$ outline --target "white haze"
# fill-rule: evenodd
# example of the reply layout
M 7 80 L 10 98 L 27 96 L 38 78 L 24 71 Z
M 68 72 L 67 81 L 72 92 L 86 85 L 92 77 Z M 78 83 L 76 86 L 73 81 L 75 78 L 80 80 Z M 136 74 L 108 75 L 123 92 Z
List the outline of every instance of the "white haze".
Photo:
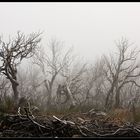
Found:
M 119 39 L 123 36 L 130 40 L 130 42 L 134 42 L 136 46 L 140 47 L 140 3 L 128 3 L 130 2 L 122 3 L 108 2 L 104 3 L 102 2 L 98 3 L 93 2 L 89 3 L 83 2 L 76 3 L 62 2 L 46 2 L 38 3 L 33 2 L 31 3 L 27 2 L 21 3 L 23 2 L 12 3 L 0 3 L 0 33 L 7 37 L 10 35 L 14 36 L 18 30 L 19 30 L 25 33 L 29 33 L 39 31 L 39 30 L 44 31 L 42 45 L 45 46 L 48 40 L 52 38 L 56 38 L 57 40 L 64 41 L 66 46 L 69 47 L 73 46 L 76 53 L 88 60 L 95 60 L 99 56 L 100 56 L 104 53 L 112 52 L 115 48 L 115 44 L 114 41 Z

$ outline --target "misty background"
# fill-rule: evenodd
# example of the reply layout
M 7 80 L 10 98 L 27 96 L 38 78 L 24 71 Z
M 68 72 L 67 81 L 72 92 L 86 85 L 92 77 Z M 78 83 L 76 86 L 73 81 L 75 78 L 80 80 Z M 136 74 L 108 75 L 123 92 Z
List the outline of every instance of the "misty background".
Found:
M 119 39 L 122 37 L 126 37 L 130 42 L 134 42 L 136 46 L 140 46 L 140 31 L 139 33 L 140 23 L 139 15 L 140 13 L 140 3 L 124 2 L 126 3 L 112 2 L 87 2 L 89 3 L 83 2 L 76 3 L 68 2 L 32 2 L 23 2 L 17 3 L 19 2 L 9 3 L 0 3 L 0 15 L 1 19 L 0 26 L 0 30 L 4 37 L 14 36 L 18 30 L 27 33 L 40 30 L 44 32 L 43 37 L 42 45 L 45 47 L 47 40 L 50 40 L 52 38 L 56 38 L 57 40 L 64 41 L 65 45 L 69 47 L 73 46 L 76 53 L 82 56 L 87 60 L 94 60 L 102 54 L 107 53 L 114 50 L 115 45 L 114 41 Z
M 138 107 L 140 107 L 140 83 L 139 79 L 140 75 L 140 65 L 139 61 L 140 45 L 140 34 L 139 30 L 140 21 L 139 17 L 140 11 L 140 3 L 114 3 L 93 3 L 95 2 L 88 3 L 84 2 L 78 3 L 61 2 L 45 3 L 25 3 L 12 3 L 0 3 L 0 34 L 1 38 L 0 43 L 0 94 L 1 106 L 0 110 L 8 110 L 13 111 L 15 106 L 17 107 L 21 106 L 21 101 L 24 105 L 26 101 L 38 107 L 40 111 L 52 111 L 52 109 L 62 111 L 72 109 L 74 108 L 85 111 L 94 107 L 105 111 L 116 108 L 131 108 L 134 104 Z M 9 39 L 10 39 L 10 43 L 8 44 Z

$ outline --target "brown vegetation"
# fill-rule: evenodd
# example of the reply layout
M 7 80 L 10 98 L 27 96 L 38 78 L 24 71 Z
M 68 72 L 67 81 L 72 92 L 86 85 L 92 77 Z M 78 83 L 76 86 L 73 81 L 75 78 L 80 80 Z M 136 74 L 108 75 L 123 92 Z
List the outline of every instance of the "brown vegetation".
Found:
M 54 119 L 60 124 L 65 126 L 69 122 L 65 122 L 62 118 L 66 115 L 71 116 L 70 122 L 82 124 L 78 127 L 75 125 L 69 128 L 75 130 L 79 133 L 77 134 L 72 133 L 67 135 L 74 137 L 78 135 L 87 136 L 109 136 L 108 132 L 102 129 L 102 133 L 96 132 L 100 127 L 103 129 L 106 123 L 110 123 L 113 132 L 109 132 L 111 136 L 121 135 L 120 130 L 122 131 L 121 127 L 129 123 L 134 125 L 139 123 L 140 119 L 139 103 L 140 99 L 140 83 L 139 79 L 140 75 L 139 55 L 140 51 L 138 48 L 133 48 L 127 39 L 122 39 L 116 43 L 117 48 L 116 52 L 112 53 L 109 55 L 104 55 L 99 59 L 92 63 L 85 62 L 74 55 L 72 49 L 66 49 L 63 43 L 53 39 L 44 49 L 39 44 L 41 40 L 40 33 L 34 33 L 27 36 L 18 32 L 17 37 L 14 39 L 8 42 L 1 40 L 0 41 L 0 111 L 1 115 L 7 114 L 18 114 L 18 116 L 25 116 L 26 120 L 37 126 L 38 130 L 44 128 L 44 126 L 38 124 L 33 117 L 55 115 Z M 29 67 L 22 66 L 22 62 L 27 58 L 29 58 L 27 63 Z M 139 136 L 139 128 L 132 128 Z M 89 126 L 89 123 L 97 127 L 92 130 Z M 49 134 L 45 136 L 50 136 L 52 130 L 48 130 Z M 81 126 L 88 122 L 88 126 Z M 119 129 L 114 129 L 114 125 L 118 128 Z M 55 125 L 51 127 L 54 129 Z M 33 113 L 36 116 L 32 116 Z M 17 117 L 16 115 L 11 117 Z M 53 136 L 57 136 L 54 133 Z M 37 134 L 42 136 L 41 134 Z

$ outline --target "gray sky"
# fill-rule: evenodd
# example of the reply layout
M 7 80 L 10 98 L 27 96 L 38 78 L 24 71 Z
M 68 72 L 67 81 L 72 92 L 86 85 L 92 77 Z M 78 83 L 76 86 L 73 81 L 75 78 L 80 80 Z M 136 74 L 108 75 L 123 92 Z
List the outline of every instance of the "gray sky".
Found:
M 44 3 L 35 2 L 29 3 L 24 2 L 24 3 L 19 2 L 19 3 L 10 3 L 0 3 L 0 34 L 3 34 L 5 36 L 12 35 L 16 35 L 17 30 L 27 33 L 40 30 L 44 31 L 44 39 L 43 44 L 45 47 L 45 39 L 51 39 L 52 37 L 64 42 L 69 47 L 74 46 L 75 51 L 86 58 L 94 60 L 98 56 L 103 53 L 107 53 L 108 51 L 112 51 L 115 47 L 114 41 L 119 39 L 123 36 L 130 40 L 130 42 L 135 42 L 136 46 L 140 47 L 140 3 L 134 3 L 130 2 L 124 3 L 117 3 L 113 2 L 111 3 L 105 2 L 107 3 L 99 2 L 101 3 L 94 2 L 88 3 L 84 2 L 75 3 L 63 2 L 65 3 L 60 2 Z

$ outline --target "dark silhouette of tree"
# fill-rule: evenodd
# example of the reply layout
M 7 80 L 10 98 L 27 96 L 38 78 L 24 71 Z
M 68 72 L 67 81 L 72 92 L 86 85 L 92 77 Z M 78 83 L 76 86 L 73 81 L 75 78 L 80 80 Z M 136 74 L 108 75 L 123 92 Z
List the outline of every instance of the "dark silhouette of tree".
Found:
M 17 32 L 17 36 L 13 39 L 11 40 L 10 38 L 8 42 L 3 41 L 1 36 L 0 39 L 0 62 L 0 73 L 4 74 L 6 77 L 6 78 L 10 80 L 12 87 L 14 95 L 14 100 L 15 104 L 17 104 L 19 99 L 19 93 L 17 88 L 19 84 L 17 80 L 17 67 L 21 62 L 23 59 L 32 57 L 36 49 L 36 48 L 41 40 L 40 35 L 42 33 L 33 33 L 27 36 L 26 36 L 22 33 L 21 32 Z
M 132 49 L 130 49 L 130 46 L 133 44 L 129 44 L 128 40 L 124 39 L 123 39 L 116 43 L 118 51 L 117 52 L 117 56 L 115 59 L 115 55 L 110 55 L 110 60 L 108 57 L 104 56 L 105 64 L 106 66 L 104 70 L 104 73 L 109 83 L 110 87 L 107 93 L 106 99 L 105 106 L 107 109 L 110 105 L 111 106 L 110 100 L 115 94 L 114 98 L 115 96 L 114 102 L 115 100 L 114 106 L 115 108 L 119 108 L 120 106 L 120 99 L 121 91 L 126 84 L 133 83 L 135 86 L 140 87 L 140 86 L 137 82 L 138 77 L 140 77 L 140 68 L 137 64 L 137 58 L 140 51 L 136 48 Z

